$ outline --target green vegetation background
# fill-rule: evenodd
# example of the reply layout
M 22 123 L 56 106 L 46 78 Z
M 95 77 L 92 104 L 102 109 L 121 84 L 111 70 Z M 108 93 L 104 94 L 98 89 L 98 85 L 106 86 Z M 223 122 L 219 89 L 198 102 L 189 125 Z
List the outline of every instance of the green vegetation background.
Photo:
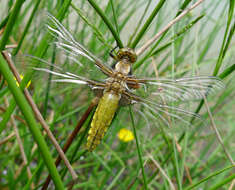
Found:
M 63 146 L 66 140 L 87 108 L 94 96 L 90 89 L 84 86 L 64 85 L 51 85 L 51 77 L 47 78 L 35 72 L 23 55 L 27 54 L 42 58 L 50 62 L 60 63 L 67 69 L 76 70 L 77 74 L 98 79 L 105 77 L 92 64 L 82 58 L 78 60 L 87 66 L 81 68 L 73 65 L 67 66 L 68 58 L 60 56 L 60 51 L 53 46 L 53 37 L 47 30 L 45 26 L 47 22 L 47 11 L 55 16 L 74 36 L 76 40 L 108 64 L 112 64 L 109 55 L 110 50 L 116 46 L 127 46 L 137 49 L 164 27 L 176 16 L 196 2 L 191 0 L 171 1 L 160 0 L 156 2 L 151 0 L 141 0 L 133 2 L 132 0 L 104 1 L 83 0 L 79 1 L 61 0 L 35 0 L 0 1 L 0 51 L 5 49 L 12 53 L 16 66 L 25 77 L 19 87 L 23 88 L 31 80 L 29 90 L 34 100 L 61 146 Z M 86 152 L 84 145 L 86 141 L 84 137 L 89 126 L 89 117 L 70 148 L 66 155 L 79 177 L 73 189 L 171 189 L 170 180 L 176 189 L 232 189 L 232 182 L 235 178 L 233 165 L 225 153 L 214 131 L 211 127 L 211 121 L 203 101 L 188 103 L 188 109 L 195 112 L 199 112 L 206 121 L 206 125 L 196 124 L 186 131 L 177 131 L 176 135 L 181 151 L 177 148 L 177 144 L 172 134 L 167 131 L 154 128 L 150 129 L 152 135 L 151 139 L 140 140 L 140 146 L 136 146 L 136 141 L 125 143 L 120 141 L 117 137 L 118 131 L 122 128 L 130 128 L 134 125 L 138 136 L 148 136 L 145 123 L 137 113 L 133 115 L 130 109 L 121 107 L 101 145 L 92 153 Z M 218 130 L 222 137 L 223 145 L 231 157 L 235 159 L 234 144 L 235 121 L 234 78 L 235 61 L 234 30 L 235 26 L 234 13 L 234 0 L 227 1 L 211 0 L 203 3 L 188 14 L 169 30 L 162 35 L 139 59 L 133 67 L 133 73 L 137 76 L 155 77 L 157 69 L 159 77 L 173 77 L 191 76 L 198 72 L 202 75 L 211 75 L 220 77 L 223 81 L 226 88 L 209 97 L 209 107 Z M 30 189 L 34 183 L 36 189 L 40 189 L 49 173 L 52 177 L 55 189 L 63 189 L 73 180 L 62 162 L 57 170 L 53 162 L 58 154 L 36 120 L 34 115 L 22 92 L 17 86 L 4 58 L 0 54 L 0 70 L 1 74 L 0 89 L 0 142 L 11 135 L 7 142 L 0 144 L 0 189 Z M 24 167 L 19 147 L 10 119 L 12 117 L 20 118 L 16 122 L 29 165 Z M 33 175 L 29 181 L 25 167 L 29 167 Z M 17 44 L 13 49 L 6 45 Z M 153 120 L 148 120 L 151 126 L 155 124 Z

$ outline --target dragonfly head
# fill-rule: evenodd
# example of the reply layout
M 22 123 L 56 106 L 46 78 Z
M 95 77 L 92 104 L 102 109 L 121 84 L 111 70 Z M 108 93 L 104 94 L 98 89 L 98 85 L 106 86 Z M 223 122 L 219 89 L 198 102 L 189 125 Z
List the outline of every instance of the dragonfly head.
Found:
M 135 63 L 137 59 L 137 56 L 134 50 L 130 48 L 122 48 L 118 50 L 117 55 L 118 60 L 125 60 L 130 63 Z

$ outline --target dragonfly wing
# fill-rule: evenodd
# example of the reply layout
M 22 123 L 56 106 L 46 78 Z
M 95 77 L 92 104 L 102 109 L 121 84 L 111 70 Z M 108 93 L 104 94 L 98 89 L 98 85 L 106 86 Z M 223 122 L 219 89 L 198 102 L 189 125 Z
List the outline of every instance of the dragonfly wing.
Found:
M 79 43 L 78 43 L 69 31 L 53 16 L 49 14 L 48 15 L 49 19 L 51 20 L 54 26 L 48 25 L 48 28 L 49 30 L 55 38 L 57 38 L 58 41 L 56 43 L 57 47 L 70 54 L 70 58 L 74 61 L 76 62 L 77 59 L 75 58 L 78 56 L 83 56 L 94 62 L 96 66 L 101 69 L 102 72 L 107 75 L 110 76 L 112 75 L 113 71 L 111 68 L 104 64 L 90 52 L 84 47 Z
M 54 82 L 72 83 L 77 84 L 84 84 L 88 85 L 92 88 L 102 88 L 102 90 L 105 86 L 105 83 L 100 82 L 92 80 L 82 77 L 79 76 L 72 73 L 66 72 L 63 73 L 54 71 L 44 68 L 33 68 L 38 71 L 42 71 L 54 75 L 52 76 L 56 76 L 58 78 L 51 80 Z
M 220 79 L 216 77 L 210 76 L 194 76 L 196 77 L 191 77 L 176 79 L 136 79 L 128 78 L 128 80 L 127 84 L 135 84 L 133 83 L 140 84 L 143 88 L 144 92 L 142 92 L 143 96 L 152 99 L 156 102 L 157 101 L 173 102 L 180 101 L 185 101 L 192 100 L 201 99 L 205 96 L 215 93 L 218 89 L 224 88 L 224 85 Z
M 34 56 L 28 55 L 26 56 L 31 60 L 36 60 L 40 62 L 41 62 L 41 64 L 45 65 L 45 67 L 45 68 L 41 68 L 30 66 L 35 70 L 40 71 L 51 74 L 54 76 L 53 82 L 60 82 L 78 84 L 84 84 L 88 85 L 93 89 L 101 89 L 105 88 L 105 83 L 89 79 L 86 78 L 75 74 L 71 72 L 63 71 L 66 70 L 54 64 L 50 63 L 45 60 Z M 50 69 L 46 68 L 47 67 L 50 67 Z
M 191 122 L 189 121 L 193 118 L 195 119 L 199 122 L 203 122 L 201 116 L 192 112 L 187 111 L 184 109 L 159 103 L 154 102 L 148 99 L 145 99 L 138 96 L 132 93 L 128 92 L 124 92 L 125 96 L 130 98 L 132 104 L 141 105 L 143 105 L 146 109 L 144 112 L 145 114 L 153 119 L 157 120 L 158 123 L 171 129 L 174 124 L 174 129 L 175 127 L 175 123 L 178 123 L 181 128 L 185 127 L 192 126 Z

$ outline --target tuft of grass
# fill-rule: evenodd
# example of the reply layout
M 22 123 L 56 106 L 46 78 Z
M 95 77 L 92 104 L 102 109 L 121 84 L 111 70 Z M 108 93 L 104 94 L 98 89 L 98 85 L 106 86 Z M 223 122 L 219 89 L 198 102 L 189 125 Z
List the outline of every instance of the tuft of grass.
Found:
M 88 117 L 67 151 L 66 156 L 79 176 L 77 180 L 73 181 L 66 166 L 61 162 L 57 170 L 53 162 L 57 158 L 58 154 L 56 150 L 37 122 L 23 93 L 26 84 L 31 80 L 29 91 L 61 147 L 65 145 L 69 136 L 87 109 L 94 96 L 93 92 L 86 86 L 77 86 L 70 84 L 53 84 L 53 74 L 48 77 L 32 70 L 32 67 L 43 67 L 42 63 L 36 59 L 30 61 L 22 55 L 27 54 L 40 58 L 84 77 L 103 81 L 106 77 L 88 60 L 80 56 L 75 60 L 83 64 L 83 67 L 69 61 L 69 53 L 62 54 L 60 50 L 53 45 L 55 38 L 45 28 L 46 23 L 50 26 L 45 15 L 48 12 L 53 15 L 74 35 L 75 39 L 105 63 L 112 66 L 113 62 L 108 53 L 116 46 L 121 47 L 129 46 L 137 50 L 172 20 L 196 2 L 191 0 L 177 1 L 172 0 L 166 1 L 141 0 L 134 3 L 130 0 L 110 1 L 92 0 L 70 1 L 72 0 L 56 1 L 10 0 L 0 2 L 0 50 L 6 50 L 12 54 L 18 69 L 24 77 L 18 89 L 13 75 L 9 69 L 4 58 L 0 54 L 0 180 L 0 189 L 32 189 L 32 183 L 36 189 L 41 189 L 48 175 L 52 176 L 54 186 L 57 190 L 73 184 L 73 189 L 169 189 L 173 187 L 177 189 L 232 189 L 231 185 L 234 178 L 234 165 L 228 160 L 213 131 L 210 127 L 210 120 L 203 101 L 181 102 L 173 105 L 201 114 L 205 124 L 195 122 L 191 117 L 192 124 L 186 132 L 177 122 L 172 124 L 175 131 L 167 130 L 165 126 L 158 124 L 158 118 L 147 113 L 141 105 L 133 108 L 125 107 L 120 107 L 109 129 L 102 142 L 92 154 L 85 150 L 86 138 L 93 112 Z M 234 159 L 233 143 L 234 139 L 234 78 L 235 62 L 234 53 L 235 49 L 234 32 L 235 28 L 234 15 L 235 0 L 226 1 L 210 0 L 204 2 L 168 30 L 147 50 L 141 55 L 133 66 L 133 74 L 137 77 L 159 78 L 164 77 L 179 77 L 192 76 L 196 69 L 200 75 L 214 75 L 222 79 L 226 88 L 208 97 L 208 102 L 212 115 L 223 141 L 224 146 Z M 28 163 L 24 165 L 16 138 L 10 122 L 11 117 L 15 119 Z M 136 141 L 131 141 L 127 143 L 122 142 L 116 137 L 121 128 L 130 128 L 134 133 Z M 28 167 L 32 174 L 32 178 L 28 178 Z M 23 57 L 19 63 L 17 56 Z M 8 46 L 17 44 L 14 49 Z

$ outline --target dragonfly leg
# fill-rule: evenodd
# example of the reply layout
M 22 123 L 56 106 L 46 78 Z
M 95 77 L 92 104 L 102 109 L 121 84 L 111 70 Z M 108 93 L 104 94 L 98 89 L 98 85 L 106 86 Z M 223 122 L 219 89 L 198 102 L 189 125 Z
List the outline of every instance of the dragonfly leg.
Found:
M 118 61 L 118 60 L 117 56 L 113 54 L 114 50 L 118 48 L 118 46 L 116 46 L 110 51 L 109 55 L 114 59 Z

